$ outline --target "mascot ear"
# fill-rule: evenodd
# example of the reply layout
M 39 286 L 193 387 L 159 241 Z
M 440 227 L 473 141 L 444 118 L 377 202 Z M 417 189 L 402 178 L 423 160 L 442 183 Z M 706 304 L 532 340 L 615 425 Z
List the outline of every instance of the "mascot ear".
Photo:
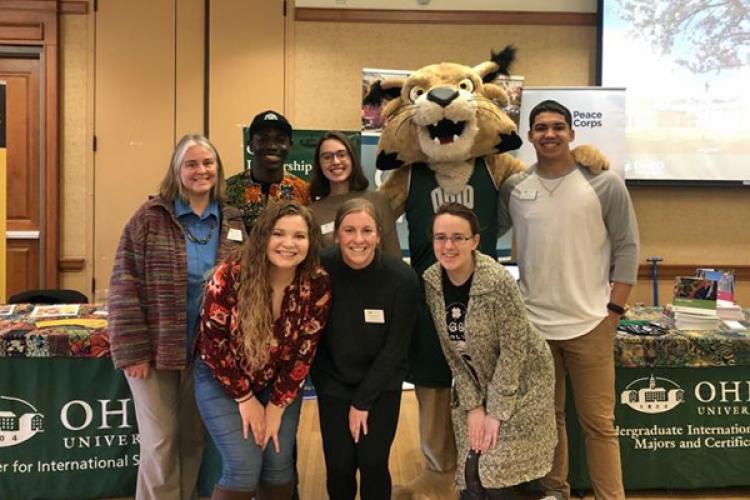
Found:
M 498 85 L 491 83 L 486 83 L 484 86 L 484 92 L 487 97 L 495 101 L 499 106 L 503 108 L 509 104 L 509 100 L 508 96 L 506 92 L 503 88 Z
M 510 76 L 509 70 L 511 65 L 515 60 L 516 53 L 517 49 L 513 45 L 508 45 L 503 50 L 498 53 L 491 51 L 491 60 L 480 64 L 473 68 L 481 76 L 484 83 L 492 82 L 499 74 Z
M 521 138 L 514 131 L 509 134 L 499 134 L 500 141 L 496 144 L 495 148 L 496 154 L 499 154 L 515 150 L 520 148 L 522 144 Z
M 389 101 L 399 97 L 406 78 L 390 78 L 383 80 L 375 80 L 370 86 L 367 93 L 364 97 L 362 103 L 366 105 L 380 105 L 385 101 Z

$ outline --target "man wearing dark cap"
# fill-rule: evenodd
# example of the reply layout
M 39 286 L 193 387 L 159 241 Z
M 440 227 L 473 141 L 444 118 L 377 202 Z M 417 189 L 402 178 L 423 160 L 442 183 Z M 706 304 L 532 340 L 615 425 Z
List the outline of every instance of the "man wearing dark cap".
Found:
M 293 200 L 307 206 L 310 202 L 309 186 L 305 181 L 285 171 L 284 166 L 292 141 L 292 126 L 284 116 L 271 110 L 257 114 L 253 119 L 249 129 L 249 146 L 253 156 L 250 168 L 242 173 L 229 177 L 226 182 L 226 195 L 227 203 L 242 210 L 244 222 L 248 233 L 254 221 L 263 210 L 269 200 Z

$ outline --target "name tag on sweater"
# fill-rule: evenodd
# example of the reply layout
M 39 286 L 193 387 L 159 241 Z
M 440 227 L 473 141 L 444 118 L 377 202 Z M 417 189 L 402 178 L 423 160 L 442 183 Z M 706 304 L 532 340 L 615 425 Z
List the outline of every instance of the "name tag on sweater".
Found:
M 521 190 L 517 192 L 517 195 L 518 199 L 526 201 L 532 201 L 536 199 L 537 195 L 537 191 L 535 190 Z
M 240 242 L 243 241 L 243 236 L 241 230 L 233 228 L 230 228 L 228 232 L 227 237 L 229 240 L 236 241 Z
M 385 320 L 384 311 L 380 309 L 364 309 L 364 315 L 365 323 L 385 324 Z

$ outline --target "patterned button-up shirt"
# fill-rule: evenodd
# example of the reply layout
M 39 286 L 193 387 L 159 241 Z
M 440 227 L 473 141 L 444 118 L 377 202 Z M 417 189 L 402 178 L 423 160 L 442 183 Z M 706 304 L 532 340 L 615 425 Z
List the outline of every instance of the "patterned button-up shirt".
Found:
M 302 179 L 285 172 L 283 179 L 278 183 L 264 184 L 253 180 L 250 174 L 251 170 L 247 170 L 242 173 L 229 177 L 226 181 L 226 201 L 228 205 L 238 208 L 242 211 L 244 223 L 248 234 L 254 221 L 264 209 L 269 200 L 292 200 L 304 205 L 310 205 L 310 193 L 308 183 Z
M 258 393 L 271 385 L 272 390 L 270 401 L 278 406 L 286 406 L 295 399 L 304 382 L 316 352 L 321 331 L 325 324 L 331 302 L 331 289 L 330 278 L 323 268 L 319 268 L 311 278 L 298 277 L 285 289 L 280 315 L 273 325 L 273 337 L 269 359 L 262 368 L 250 368 L 245 353 L 240 322 L 237 293 L 240 274 L 240 263 L 236 261 L 226 261 L 219 265 L 206 289 L 200 324 L 199 348 L 201 357 L 228 394 L 234 398 L 244 397 L 251 391 Z

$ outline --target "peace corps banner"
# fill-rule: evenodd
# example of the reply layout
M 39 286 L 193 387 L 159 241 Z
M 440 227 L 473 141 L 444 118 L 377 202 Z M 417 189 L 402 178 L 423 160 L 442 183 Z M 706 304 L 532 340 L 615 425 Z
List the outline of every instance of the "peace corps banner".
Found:
M 521 112 L 519 134 L 524 141 L 522 148 L 518 151 L 518 158 L 528 165 L 536 163 L 536 156 L 534 148 L 527 139 L 529 128 L 529 112 L 539 103 L 548 99 L 556 100 L 571 110 L 572 117 L 572 127 L 575 132 L 575 139 L 573 146 L 588 144 L 595 146 L 609 159 L 611 169 L 617 173 L 624 179 L 624 168 L 626 152 L 625 131 L 626 121 L 625 110 L 626 96 L 624 88 L 579 87 L 524 87 L 522 93 Z

